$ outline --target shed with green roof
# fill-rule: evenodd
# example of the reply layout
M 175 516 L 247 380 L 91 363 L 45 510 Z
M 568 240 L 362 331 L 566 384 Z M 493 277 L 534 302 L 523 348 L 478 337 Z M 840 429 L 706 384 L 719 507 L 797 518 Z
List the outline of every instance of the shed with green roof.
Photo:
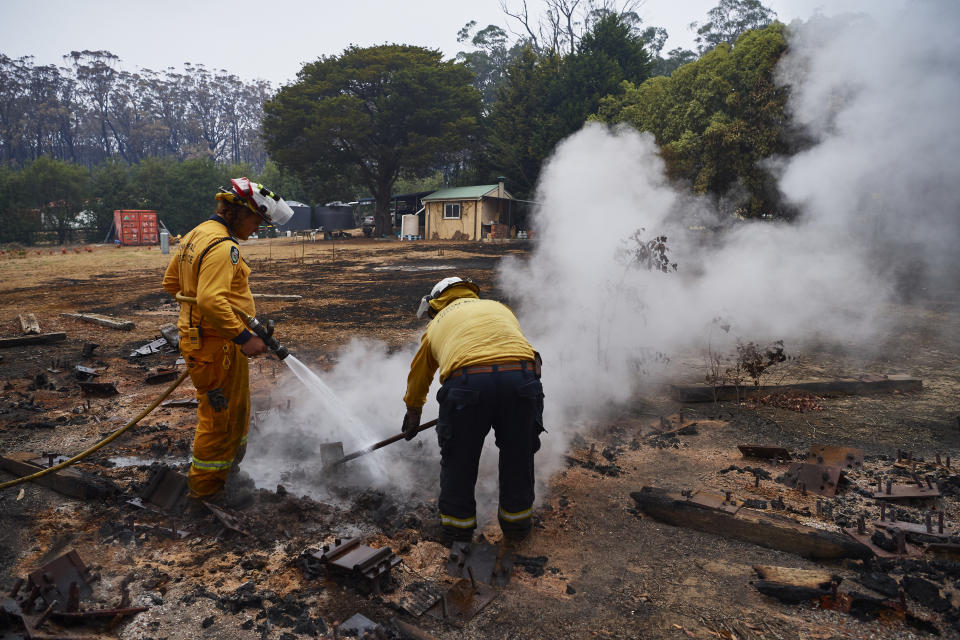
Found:
M 479 240 L 489 236 L 497 230 L 502 229 L 508 219 L 514 198 L 504 189 L 503 181 L 496 184 L 443 188 L 421 199 L 425 209 L 425 224 L 424 237 L 428 239 Z

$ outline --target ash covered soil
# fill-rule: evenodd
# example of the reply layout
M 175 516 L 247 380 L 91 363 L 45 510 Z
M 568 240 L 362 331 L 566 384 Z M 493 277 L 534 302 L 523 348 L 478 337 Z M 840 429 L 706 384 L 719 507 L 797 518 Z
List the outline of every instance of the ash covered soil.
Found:
M 743 402 L 678 405 L 664 389 L 651 390 L 605 417 L 575 440 L 537 508 L 534 534 L 518 548 L 511 580 L 494 601 L 462 629 L 400 611 L 398 601 L 425 583 L 452 584 L 444 569 L 449 552 L 437 542 L 436 468 L 425 469 L 422 499 L 345 486 L 326 503 L 281 490 L 252 489 L 236 477 L 232 491 L 255 501 L 240 512 L 247 536 L 224 530 L 208 518 L 184 541 L 150 533 L 149 526 L 171 527 L 170 521 L 127 505 L 146 484 L 156 458 L 185 470 L 195 419 L 191 408 L 160 408 L 129 432 L 76 467 L 113 482 L 116 494 L 84 502 L 29 483 L 0 493 L 0 592 L 65 550 L 74 549 L 100 575 L 85 606 L 117 607 L 125 584 L 132 604 L 150 608 L 117 624 L 72 629 L 77 636 L 137 638 L 320 638 L 356 612 L 385 625 L 395 616 L 440 638 L 905 638 L 931 635 L 898 619 L 863 620 L 810 603 L 784 604 L 755 590 L 753 564 L 827 570 L 843 578 L 842 588 L 885 599 L 886 577 L 901 584 L 911 613 L 932 623 L 943 637 L 958 637 L 960 565 L 929 554 L 915 559 L 818 562 L 718 535 L 665 525 L 639 513 L 629 494 L 645 486 L 730 492 L 736 498 L 827 531 L 855 524 L 857 516 L 878 517 L 876 502 L 865 495 L 875 474 L 905 478 L 911 469 L 895 462 L 898 449 L 912 452 L 917 472 L 940 479 L 945 497 L 937 503 L 951 524 L 957 518 L 960 475 L 935 462 L 935 455 L 960 457 L 957 393 L 960 388 L 960 310 L 954 300 L 925 300 L 889 308 L 898 325 L 868 358 L 849 346 L 832 344 L 786 345 L 792 359 L 777 366 L 777 381 L 901 372 L 924 380 L 922 392 L 863 396 L 748 395 Z M 170 384 L 145 385 L 144 377 L 175 362 L 175 354 L 128 359 L 131 350 L 158 337 L 157 326 L 175 321 L 176 307 L 159 287 L 166 260 L 157 250 L 97 248 L 90 254 L 29 253 L 25 258 L 0 259 L 0 338 L 21 335 L 18 313 L 34 312 L 44 332 L 66 331 L 65 342 L 0 350 L 0 452 L 79 452 L 126 423 Z M 423 327 L 411 314 L 421 296 L 442 276 L 470 276 L 495 299 L 494 270 L 504 255 L 525 256 L 527 244 L 400 243 L 357 240 L 304 244 L 275 239 L 246 245 L 253 291 L 304 295 L 300 302 L 258 301 L 260 315 L 278 320 L 278 335 L 303 360 L 322 368 L 337 362 L 337 351 L 355 337 L 373 338 L 396 350 L 417 340 Z M 864 469 L 850 472 L 836 499 L 804 495 L 777 482 L 786 466 L 741 458 L 736 444 L 780 445 L 800 459 L 813 443 L 863 448 Z M 304 553 L 357 533 L 372 547 L 388 546 L 402 559 L 392 591 L 377 597 L 304 569 Z M 99 370 L 98 381 L 115 382 L 120 395 L 107 398 L 82 396 L 71 371 L 77 363 Z M 58 315 L 77 311 L 101 313 L 135 321 L 136 329 L 120 332 Z M 255 397 L 270 392 L 279 362 L 261 359 L 250 365 Z M 897 506 L 898 519 L 920 522 L 928 503 Z M 704 379 L 692 353 L 686 382 Z M 482 531 L 485 540 L 500 542 L 496 524 Z M 189 380 L 171 398 L 192 398 Z M 84 343 L 99 344 L 90 358 L 80 357 Z M 122 457 L 137 459 L 135 465 L 115 464 Z

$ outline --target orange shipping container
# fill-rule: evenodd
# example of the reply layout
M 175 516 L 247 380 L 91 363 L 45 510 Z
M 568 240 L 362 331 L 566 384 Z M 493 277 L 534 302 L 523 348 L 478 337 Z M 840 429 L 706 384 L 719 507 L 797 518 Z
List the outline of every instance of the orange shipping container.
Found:
M 114 215 L 114 226 L 117 237 L 122 245 L 154 245 L 159 243 L 158 222 L 157 212 L 150 210 L 115 210 Z

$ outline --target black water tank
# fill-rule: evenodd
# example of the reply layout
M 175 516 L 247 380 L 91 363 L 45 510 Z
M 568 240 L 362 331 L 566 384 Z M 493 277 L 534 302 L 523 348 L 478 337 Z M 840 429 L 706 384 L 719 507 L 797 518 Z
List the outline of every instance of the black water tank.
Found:
M 313 227 L 312 222 L 311 207 L 301 203 L 292 201 L 287 203 L 293 211 L 293 215 L 288 222 L 277 227 L 278 232 L 310 230 Z
M 354 219 L 353 209 L 350 205 L 340 206 L 318 206 L 313 207 L 313 228 L 322 228 L 326 231 L 335 231 L 347 229 L 352 229 L 358 226 Z

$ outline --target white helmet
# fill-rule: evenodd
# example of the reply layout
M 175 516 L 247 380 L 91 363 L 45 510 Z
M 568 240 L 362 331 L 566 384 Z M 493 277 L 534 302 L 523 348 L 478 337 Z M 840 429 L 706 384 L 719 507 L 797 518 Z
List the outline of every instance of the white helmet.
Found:
M 437 298 L 448 289 L 456 285 L 464 286 L 472 290 L 475 294 L 479 294 L 479 287 L 468 278 L 466 279 L 458 277 L 448 277 L 438 282 L 432 289 L 430 293 L 422 298 L 417 311 L 417 319 L 423 319 L 430 311 L 429 301 Z
M 277 226 L 283 225 L 290 220 L 293 215 L 293 211 L 285 201 L 277 195 L 267 189 L 261 184 L 252 182 L 246 177 L 231 180 L 232 189 L 229 191 L 222 189 L 215 198 L 226 200 L 235 204 L 242 204 L 265 219 L 268 223 Z

